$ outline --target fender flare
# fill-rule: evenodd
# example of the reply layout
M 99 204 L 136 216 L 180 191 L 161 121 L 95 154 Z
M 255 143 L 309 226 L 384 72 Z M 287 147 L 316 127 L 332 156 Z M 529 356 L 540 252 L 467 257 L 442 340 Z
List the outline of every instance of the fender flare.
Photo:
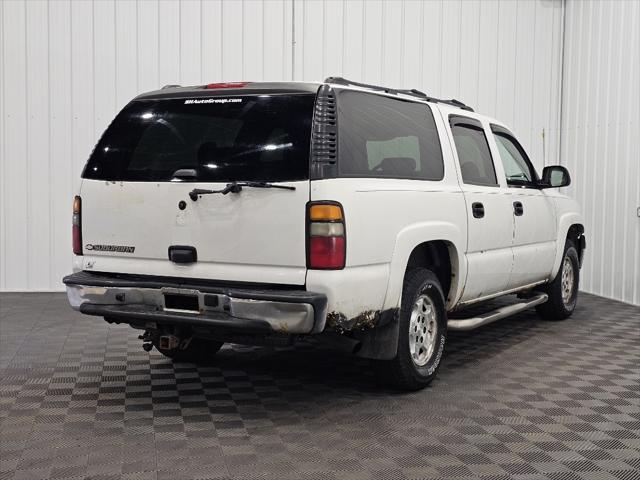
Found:
M 451 260 L 452 282 L 450 290 L 450 301 L 447 306 L 454 305 L 462 293 L 467 273 L 466 258 L 464 254 L 466 245 L 466 238 L 463 233 L 456 225 L 446 222 L 424 222 L 410 225 L 400 231 L 397 236 L 390 265 L 389 276 L 383 310 L 391 318 L 383 326 L 369 331 L 365 335 L 357 331 L 356 336 L 362 343 L 357 355 L 363 357 L 384 360 L 394 359 L 396 355 L 399 331 L 399 314 L 402 292 L 403 280 L 410 255 L 417 246 L 423 243 L 431 241 L 445 241 L 449 246 L 449 251 Z
M 584 226 L 584 220 L 581 214 L 574 212 L 569 212 L 561 215 L 558 220 L 558 233 L 556 241 L 556 255 L 550 277 L 550 280 L 553 280 L 557 274 L 561 263 L 567 236 L 570 228 L 573 225 L 579 224 Z
M 436 221 L 411 224 L 400 231 L 397 236 L 391 261 L 389 278 L 383 309 L 399 308 L 401 297 L 403 280 L 410 255 L 417 246 L 423 243 L 431 241 L 443 241 L 450 245 L 450 254 L 452 265 L 452 280 L 450 300 L 449 305 L 455 303 L 461 294 L 467 272 L 467 267 L 464 253 L 466 249 L 466 238 L 464 232 L 453 223 Z

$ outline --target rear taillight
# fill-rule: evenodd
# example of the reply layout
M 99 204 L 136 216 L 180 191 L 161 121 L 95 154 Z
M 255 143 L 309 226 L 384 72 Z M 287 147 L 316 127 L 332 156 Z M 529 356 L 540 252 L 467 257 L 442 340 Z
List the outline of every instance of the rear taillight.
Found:
M 308 235 L 307 268 L 312 269 L 341 269 L 345 267 L 346 249 L 346 237 L 344 217 L 342 206 L 335 202 L 317 202 L 309 204 L 308 210 L 308 225 L 307 229 Z
M 82 240 L 81 217 L 81 196 L 75 196 L 73 204 L 72 229 L 72 237 L 73 253 L 76 255 L 82 255 Z

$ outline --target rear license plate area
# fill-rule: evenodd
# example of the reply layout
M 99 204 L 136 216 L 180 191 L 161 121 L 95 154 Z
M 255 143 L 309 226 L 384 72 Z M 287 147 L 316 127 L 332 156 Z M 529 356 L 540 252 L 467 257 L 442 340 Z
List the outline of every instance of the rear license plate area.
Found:
M 168 310 L 187 311 L 197 313 L 200 311 L 199 304 L 199 299 L 197 295 L 193 295 L 174 293 L 164 293 L 164 309 Z

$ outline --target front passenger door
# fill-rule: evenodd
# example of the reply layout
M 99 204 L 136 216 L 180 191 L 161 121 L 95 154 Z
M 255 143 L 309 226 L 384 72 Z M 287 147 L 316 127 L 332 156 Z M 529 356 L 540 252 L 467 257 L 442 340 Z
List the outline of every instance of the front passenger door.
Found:
M 545 280 L 549 277 L 555 259 L 556 243 L 556 230 L 555 207 L 552 199 L 547 196 L 543 190 L 537 188 L 537 175 L 526 153 L 513 134 L 503 127 L 496 125 L 490 125 L 497 149 L 504 168 L 507 184 L 511 193 L 514 216 L 514 238 L 513 247 L 514 263 L 508 286 L 509 289 L 525 286 Z

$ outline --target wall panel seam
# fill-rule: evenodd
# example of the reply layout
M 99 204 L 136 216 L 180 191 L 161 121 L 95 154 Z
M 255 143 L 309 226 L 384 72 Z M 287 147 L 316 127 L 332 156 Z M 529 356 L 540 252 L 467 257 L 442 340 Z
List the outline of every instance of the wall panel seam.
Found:
M 48 116 L 47 114 L 48 154 L 47 159 L 49 176 L 52 176 L 51 148 L 52 146 L 52 121 L 51 116 L 52 108 L 51 104 L 52 100 L 51 89 L 51 58 L 50 39 L 51 33 L 50 10 L 50 3 L 47 1 L 47 89 L 47 100 Z M 52 241 L 53 237 L 52 230 L 52 206 L 53 202 L 50 197 L 48 204 L 48 213 L 49 217 L 48 230 L 48 243 L 47 247 L 48 251 L 49 277 L 47 280 L 48 288 L 54 287 L 51 282 L 52 276 L 52 272 L 54 271 L 52 259 L 53 259 Z M 50 188 L 49 193 L 52 193 Z
M 29 80 L 29 62 L 27 57 L 29 41 L 28 38 L 28 17 L 27 4 L 25 1 L 23 5 L 24 23 L 24 57 L 25 62 L 24 69 L 25 91 L 24 99 L 25 117 L 25 123 L 24 127 L 25 135 L 25 150 L 26 170 L 27 174 L 31 174 L 31 164 L 29 142 L 29 97 L 30 89 L 28 88 Z M 31 181 L 25 178 L 21 180 L 25 183 L 26 197 L 25 246 L 28 247 L 30 236 L 31 206 L 32 202 L 31 195 Z M 29 287 L 31 283 L 31 256 L 25 251 L 26 284 Z
M 6 272 L 6 248 L 7 238 L 6 217 L 5 213 L 6 207 L 6 192 L 5 184 L 6 180 L 5 169 L 6 148 L 5 141 L 5 131 L 7 120 L 5 114 L 5 89 L 6 82 L 5 73 L 4 52 L 6 44 L 4 22 L 4 11 L 5 3 L 0 1 L 0 41 L 0 81 L 0 118 L 1 120 L 0 129 L 0 204 L 2 209 L 0 221 L 2 225 L 1 231 L 2 235 L 0 249 L 2 260 L 0 267 L 0 285 L 2 289 L 7 289 Z

